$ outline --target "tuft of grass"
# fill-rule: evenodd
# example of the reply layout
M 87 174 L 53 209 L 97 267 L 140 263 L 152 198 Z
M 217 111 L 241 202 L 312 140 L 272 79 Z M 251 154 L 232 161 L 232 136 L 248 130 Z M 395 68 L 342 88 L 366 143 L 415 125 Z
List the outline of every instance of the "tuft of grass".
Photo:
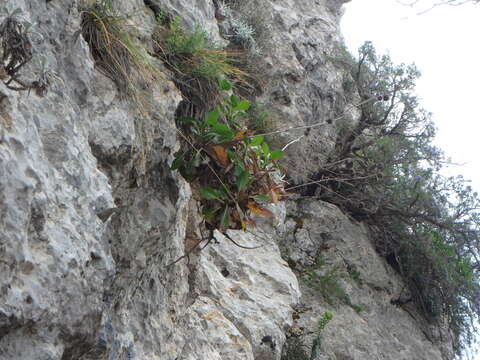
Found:
M 220 91 L 218 85 L 218 80 L 228 78 L 236 87 L 248 87 L 251 75 L 237 67 L 234 59 L 242 54 L 238 51 L 229 51 L 214 46 L 209 40 L 206 32 L 198 27 L 189 34 L 181 27 L 180 19 L 176 18 L 164 24 L 158 25 L 153 37 L 155 45 L 155 53 L 175 75 L 173 80 L 184 96 L 185 102 L 183 110 L 179 116 L 197 117 L 211 108 L 218 102 Z
M 114 82 L 121 96 L 125 97 L 132 101 L 138 112 L 135 117 L 136 147 L 140 152 L 136 163 L 136 169 L 139 174 L 144 173 L 148 154 L 152 145 L 152 136 L 153 131 L 150 124 L 144 120 L 150 117 L 148 110 L 152 108 L 151 95 L 148 85 L 164 77 L 159 69 L 153 64 L 144 50 L 134 42 L 127 30 L 126 17 L 118 14 L 114 8 L 112 0 L 100 0 L 83 10 L 81 22 L 81 34 L 89 46 L 97 69 Z
M 121 93 L 130 95 L 134 95 L 139 87 L 138 80 L 145 80 L 159 74 L 159 72 L 140 48 L 133 41 L 127 32 L 125 23 L 126 18 L 116 13 L 111 0 L 101 0 L 83 11 L 81 24 L 82 34 L 86 42 L 88 43 L 97 68 L 114 82 Z

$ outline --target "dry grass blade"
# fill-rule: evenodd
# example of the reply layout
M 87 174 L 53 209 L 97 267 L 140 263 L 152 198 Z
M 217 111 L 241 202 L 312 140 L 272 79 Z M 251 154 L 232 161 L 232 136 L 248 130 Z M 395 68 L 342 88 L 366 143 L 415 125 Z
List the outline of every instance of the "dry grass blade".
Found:
M 98 68 L 117 85 L 118 89 L 124 93 L 128 93 L 131 87 L 131 81 L 130 77 L 132 65 L 134 62 L 132 55 L 128 48 L 119 38 L 120 31 L 117 24 L 119 20 L 115 17 L 102 14 L 99 10 L 94 8 L 86 11 L 82 15 L 82 34 L 84 38 L 90 46 L 92 54 Z

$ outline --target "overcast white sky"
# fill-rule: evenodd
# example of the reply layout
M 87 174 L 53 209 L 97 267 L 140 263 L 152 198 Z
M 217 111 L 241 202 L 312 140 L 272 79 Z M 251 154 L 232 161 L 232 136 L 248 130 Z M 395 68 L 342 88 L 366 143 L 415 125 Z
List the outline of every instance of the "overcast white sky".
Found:
M 459 6 L 445 6 L 437 7 L 421 15 L 417 14 L 435 1 L 429 0 L 421 0 L 419 5 L 413 9 L 402 5 L 396 0 L 353 0 L 345 5 L 345 14 L 342 21 L 342 31 L 348 47 L 356 55 L 356 49 L 366 40 L 371 40 L 380 53 L 389 52 L 395 62 L 415 63 L 422 73 L 422 77 L 418 83 L 417 91 L 425 108 L 434 114 L 433 118 L 438 128 L 436 144 L 454 161 L 465 165 L 448 170 L 451 175 L 462 174 L 466 178 L 472 180 L 472 185 L 476 191 L 480 192 L 480 91 L 480 5 L 466 4 Z
M 436 143 L 454 162 L 463 164 L 447 170 L 449 176 L 460 174 L 472 181 L 472 187 L 480 193 L 480 24 L 480 5 L 466 4 L 459 6 L 445 6 L 437 7 L 420 15 L 417 14 L 433 5 L 434 0 L 420 0 L 418 6 L 413 8 L 401 5 L 398 0 L 353 0 L 345 6 L 345 14 L 342 21 L 342 30 L 347 46 L 353 54 L 364 41 L 370 40 L 381 54 L 389 52 L 395 62 L 415 63 L 422 73 L 422 78 L 418 81 L 417 92 L 422 101 L 422 106 L 433 113 L 433 119 L 438 129 Z M 480 360 L 478 353 L 474 358 Z

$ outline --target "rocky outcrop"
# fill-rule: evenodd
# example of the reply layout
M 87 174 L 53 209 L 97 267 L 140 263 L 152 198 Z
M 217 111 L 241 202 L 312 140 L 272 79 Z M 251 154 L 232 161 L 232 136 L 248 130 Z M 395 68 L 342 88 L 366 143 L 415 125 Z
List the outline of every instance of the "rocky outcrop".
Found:
M 294 325 L 292 316 L 300 297 L 298 280 L 281 255 L 277 243 L 280 238 L 291 262 L 306 267 L 325 242 L 336 259 L 354 264 L 368 283 L 350 296 L 368 309 L 359 315 L 347 306 L 336 312 L 325 347 L 334 359 L 364 359 L 369 353 L 381 356 L 423 354 L 425 359 L 438 359 L 438 349 L 426 341 L 420 328 L 407 312 L 387 303 L 402 285 L 391 270 L 376 255 L 366 239 L 366 230 L 325 204 L 305 203 L 290 206 L 299 216 L 313 216 L 300 227 L 291 219 L 284 223 L 285 205 L 277 205 L 278 229 L 262 223 L 253 233 L 232 231 L 226 235 L 202 233 L 200 210 L 189 184 L 169 168 L 179 144 L 174 115 L 182 97 L 168 73 L 156 59 L 148 59 L 162 69 L 150 79 L 143 79 L 142 107 L 121 95 L 114 82 L 100 71 L 81 32 L 82 9 L 88 1 L 5 0 L 0 6 L 8 15 L 14 12 L 22 24 L 30 23 L 33 58 L 20 71 L 21 78 L 29 83 L 47 70 L 51 84 L 46 94 L 14 90 L 0 82 L 0 359 L 76 360 L 101 359 L 279 360 L 289 327 L 313 327 L 311 319 L 303 318 Z M 314 0 L 262 1 L 270 15 L 273 46 L 265 60 L 271 76 L 263 95 L 279 127 L 321 123 L 306 136 L 301 129 L 275 138 L 280 145 L 304 137 L 289 147 L 287 165 L 300 181 L 325 159 L 336 135 L 335 119 L 353 99 L 343 91 L 344 74 L 326 60 L 339 41 L 338 22 L 342 1 Z M 117 0 L 115 9 L 127 16 L 127 23 L 139 44 L 150 50 L 151 33 L 160 7 L 181 17 L 190 28 L 199 23 L 215 39 L 222 43 L 214 1 Z M 327 307 L 322 300 L 305 287 L 303 302 L 312 302 L 312 320 Z M 320 229 L 338 222 L 343 231 Z M 209 239 L 209 245 L 200 252 L 197 243 Z M 348 110 L 346 116 L 355 119 L 355 110 Z M 350 334 L 359 334 L 353 342 Z
M 321 335 L 321 351 L 317 352 L 320 359 L 452 359 L 451 338 L 447 330 L 429 326 L 412 304 L 406 285 L 398 274 L 374 249 L 369 231 L 365 226 L 350 219 L 340 212 L 338 208 L 330 204 L 313 200 L 303 200 L 289 203 L 282 244 L 283 251 L 290 264 L 299 271 L 302 294 L 301 305 L 297 307 L 296 320 L 290 332 L 293 337 L 303 336 L 307 344 L 311 344 L 318 335 L 315 331 L 317 322 L 325 312 L 331 312 L 334 317 Z M 315 276 L 326 285 L 320 289 L 312 286 L 305 275 L 305 269 L 311 268 L 318 256 L 322 259 L 321 264 L 315 267 Z M 333 287 L 338 287 L 342 290 L 329 294 L 319 294 L 323 289 L 337 290 Z

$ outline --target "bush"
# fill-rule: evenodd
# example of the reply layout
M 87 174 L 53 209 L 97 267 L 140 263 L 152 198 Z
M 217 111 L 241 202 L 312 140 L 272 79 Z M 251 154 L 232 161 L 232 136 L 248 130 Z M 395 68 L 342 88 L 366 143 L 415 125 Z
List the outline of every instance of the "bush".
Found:
M 199 116 L 215 106 L 220 94 L 218 83 L 219 79 L 227 78 L 237 86 L 247 86 L 250 75 L 240 69 L 234 64 L 237 53 L 218 48 L 211 44 L 205 32 L 198 27 L 191 33 L 184 32 L 179 19 L 177 18 L 158 25 L 154 35 L 155 53 L 175 75 L 173 80 L 181 91 L 185 99 L 184 108 L 178 116 L 187 116 L 194 117 Z
M 206 113 L 200 118 L 184 118 L 180 120 L 188 147 L 178 153 L 172 165 L 173 170 L 178 169 L 185 179 L 198 185 L 199 196 L 203 199 L 203 214 L 210 229 L 246 229 L 247 225 L 256 225 L 248 213 L 272 217 L 272 213 L 262 205 L 269 203 L 274 203 L 282 199 L 283 195 L 282 187 L 275 182 L 271 173 L 280 169 L 278 162 L 283 155 L 281 150 L 271 150 L 262 136 L 254 136 L 253 132 L 241 126 L 242 118 L 248 118 L 249 101 L 239 99 L 234 95 L 229 96 L 225 93 L 215 109 Z M 224 80 L 219 83 L 223 91 L 230 91 L 233 87 L 228 81 Z
M 356 124 L 343 124 L 336 141 L 335 151 L 330 155 L 328 161 L 316 174 L 316 183 L 303 190 L 304 195 L 315 195 L 338 206 L 355 218 L 370 223 L 378 249 L 403 276 L 417 307 L 427 320 L 433 323 L 443 322 L 446 317 L 455 338 L 455 347 L 458 352 L 473 339 L 471 323 L 480 315 L 479 257 L 480 203 L 477 195 L 462 177 L 443 177 L 439 172 L 446 161 L 440 151 L 431 144 L 435 133 L 429 113 L 420 108 L 418 100 L 414 93 L 415 81 L 420 75 L 414 65 L 394 65 L 388 56 L 378 56 L 370 42 L 360 47 L 358 60 L 350 65 L 351 74 L 362 101 L 359 107 L 362 115 Z M 342 66 L 349 66 L 347 61 Z

